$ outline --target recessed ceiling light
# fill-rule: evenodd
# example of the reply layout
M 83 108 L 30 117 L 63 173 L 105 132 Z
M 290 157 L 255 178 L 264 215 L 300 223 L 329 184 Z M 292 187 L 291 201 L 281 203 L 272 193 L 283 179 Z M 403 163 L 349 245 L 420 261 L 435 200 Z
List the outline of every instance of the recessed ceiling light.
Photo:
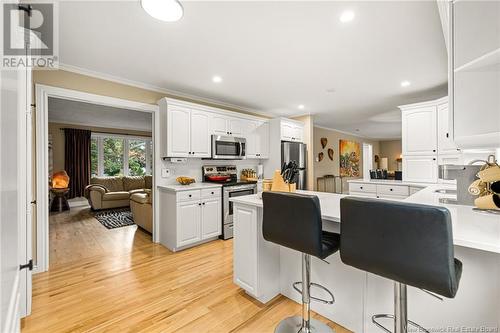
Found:
M 355 13 L 353 11 L 347 10 L 342 13 L 340 17 L 340 21 L 343 23 L 349 22 L 353 20 L 355 16 Z
M 212 80 L 214 83 L 218 83 L 222 82 L 222 78 L 219 76 L 213 76 Z
M 183 15 L 183 8 L 178 0 L 141 0 L 141 5 L 146 12 L 152 17 L 162 21 L 169 22 L 173 22 L 177 21 L 181 19 Z
M 406 80 L 404 81 L 402 81 L 401 84 L 402 87 L 407 87 L 411 85 L 411 82 Z
M 300 104 L 299 106 L 298 104 L 298 109 L 302 110 L 306 107 L 304 105 Z

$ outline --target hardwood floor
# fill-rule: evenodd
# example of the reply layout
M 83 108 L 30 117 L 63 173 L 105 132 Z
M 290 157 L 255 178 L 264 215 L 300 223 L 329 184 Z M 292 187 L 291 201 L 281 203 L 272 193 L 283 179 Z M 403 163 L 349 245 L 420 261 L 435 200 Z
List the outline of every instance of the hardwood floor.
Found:
M 51 264 L 49 272 L 36 275 L 33 281 L 33 310 L 31 316 L 22 321 L 22 332 L 227 332 L 273 332 L 276 325 L 282 318 L 300 313 L 300 306 L 281 295 L 265 306 L 248 296 L 232 282 L 232 241 L 216 241 L 174 254 L 161 245 L 152 243 L 148 234 L 134 226 L 108 230 L 100 225 L 88 212 L 74 210 L 51 218 Z M 338 333 L 350 332 L 320 316 L 313 315 L 336 329 Z

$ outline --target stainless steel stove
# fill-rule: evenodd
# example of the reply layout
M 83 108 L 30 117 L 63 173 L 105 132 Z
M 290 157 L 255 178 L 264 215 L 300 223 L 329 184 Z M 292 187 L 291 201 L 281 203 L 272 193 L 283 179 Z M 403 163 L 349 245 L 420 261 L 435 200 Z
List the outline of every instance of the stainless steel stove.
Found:
M 233 204 L 229 200 L 230 198 L 235 197 L 254 194 L 257 193 L 257 182 L 253 181 L 242 181 L 238 179 L 237 167 L 233 165 L 226 166 L 203 166 L 202 168 L 203 180 L 206 182 L 219 183 L 223 185 L 222 198 L 222 233 L 221 238 L 225 240 L 233 237 Z

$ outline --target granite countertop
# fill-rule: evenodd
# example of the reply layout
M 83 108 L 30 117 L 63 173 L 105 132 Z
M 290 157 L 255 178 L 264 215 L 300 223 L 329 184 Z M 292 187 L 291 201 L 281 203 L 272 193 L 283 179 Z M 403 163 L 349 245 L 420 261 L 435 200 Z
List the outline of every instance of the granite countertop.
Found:
M 431 184 L 427 185 L 419 184 L 424 189 L 402 200 L 395 200 L 399 201 L 445 207 L 450 211 L 452 218 L 454 245 L 500 254 L 500 215 L 472 210 L 475 207 L 460 205 L 444 204 L 439 201 L 440 198 L 456 198 L 456 195 L 437 193 L 436 190 L 441 189 L 456 189 L 456 186 L 451 184 Z M 348 195 L 321 192 L 305 191 L 296 191 L 299 193 L 317 195 L 320 199 L 323 221 L 336 223 L 340 223 L 340 199 Z M 258 207 L 263 206 L 260 194 L 231 198 L 232 202 Z
M 199 182 L 188 185 L 175 184 L 167 185 L 157 185 L 158 189 L 168 191 L 174 192 L 192 190 L 196 190 L 212 188 L 221 188 L 223 184 Z

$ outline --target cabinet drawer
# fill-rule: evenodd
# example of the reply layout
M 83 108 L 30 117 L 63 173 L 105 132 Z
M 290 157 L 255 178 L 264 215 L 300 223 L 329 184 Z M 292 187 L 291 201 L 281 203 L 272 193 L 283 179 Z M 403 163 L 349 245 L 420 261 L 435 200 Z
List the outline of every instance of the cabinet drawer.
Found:
M 199 200 L 200 198 L 200 190 L 192 190 L 188 191 L 179 191 L 177 194 L 177 202 L 195 200 Z
M 202 189 L 201 192 L 201 198 L 221 198 L 221 189 L 219 188 L 210 188 L 208 189 Z
M 376 185 L 372 184 L 354 183 L 350 183 L 349 186 L 349 191 L 352 192 L 371 193 L 376 193 L 377 188 Z
M 409 188 L 408 186 L 394 185 L 377 185 L 377 194 L 380 195 L 402 196 L 408 196 L 409 194 Z

